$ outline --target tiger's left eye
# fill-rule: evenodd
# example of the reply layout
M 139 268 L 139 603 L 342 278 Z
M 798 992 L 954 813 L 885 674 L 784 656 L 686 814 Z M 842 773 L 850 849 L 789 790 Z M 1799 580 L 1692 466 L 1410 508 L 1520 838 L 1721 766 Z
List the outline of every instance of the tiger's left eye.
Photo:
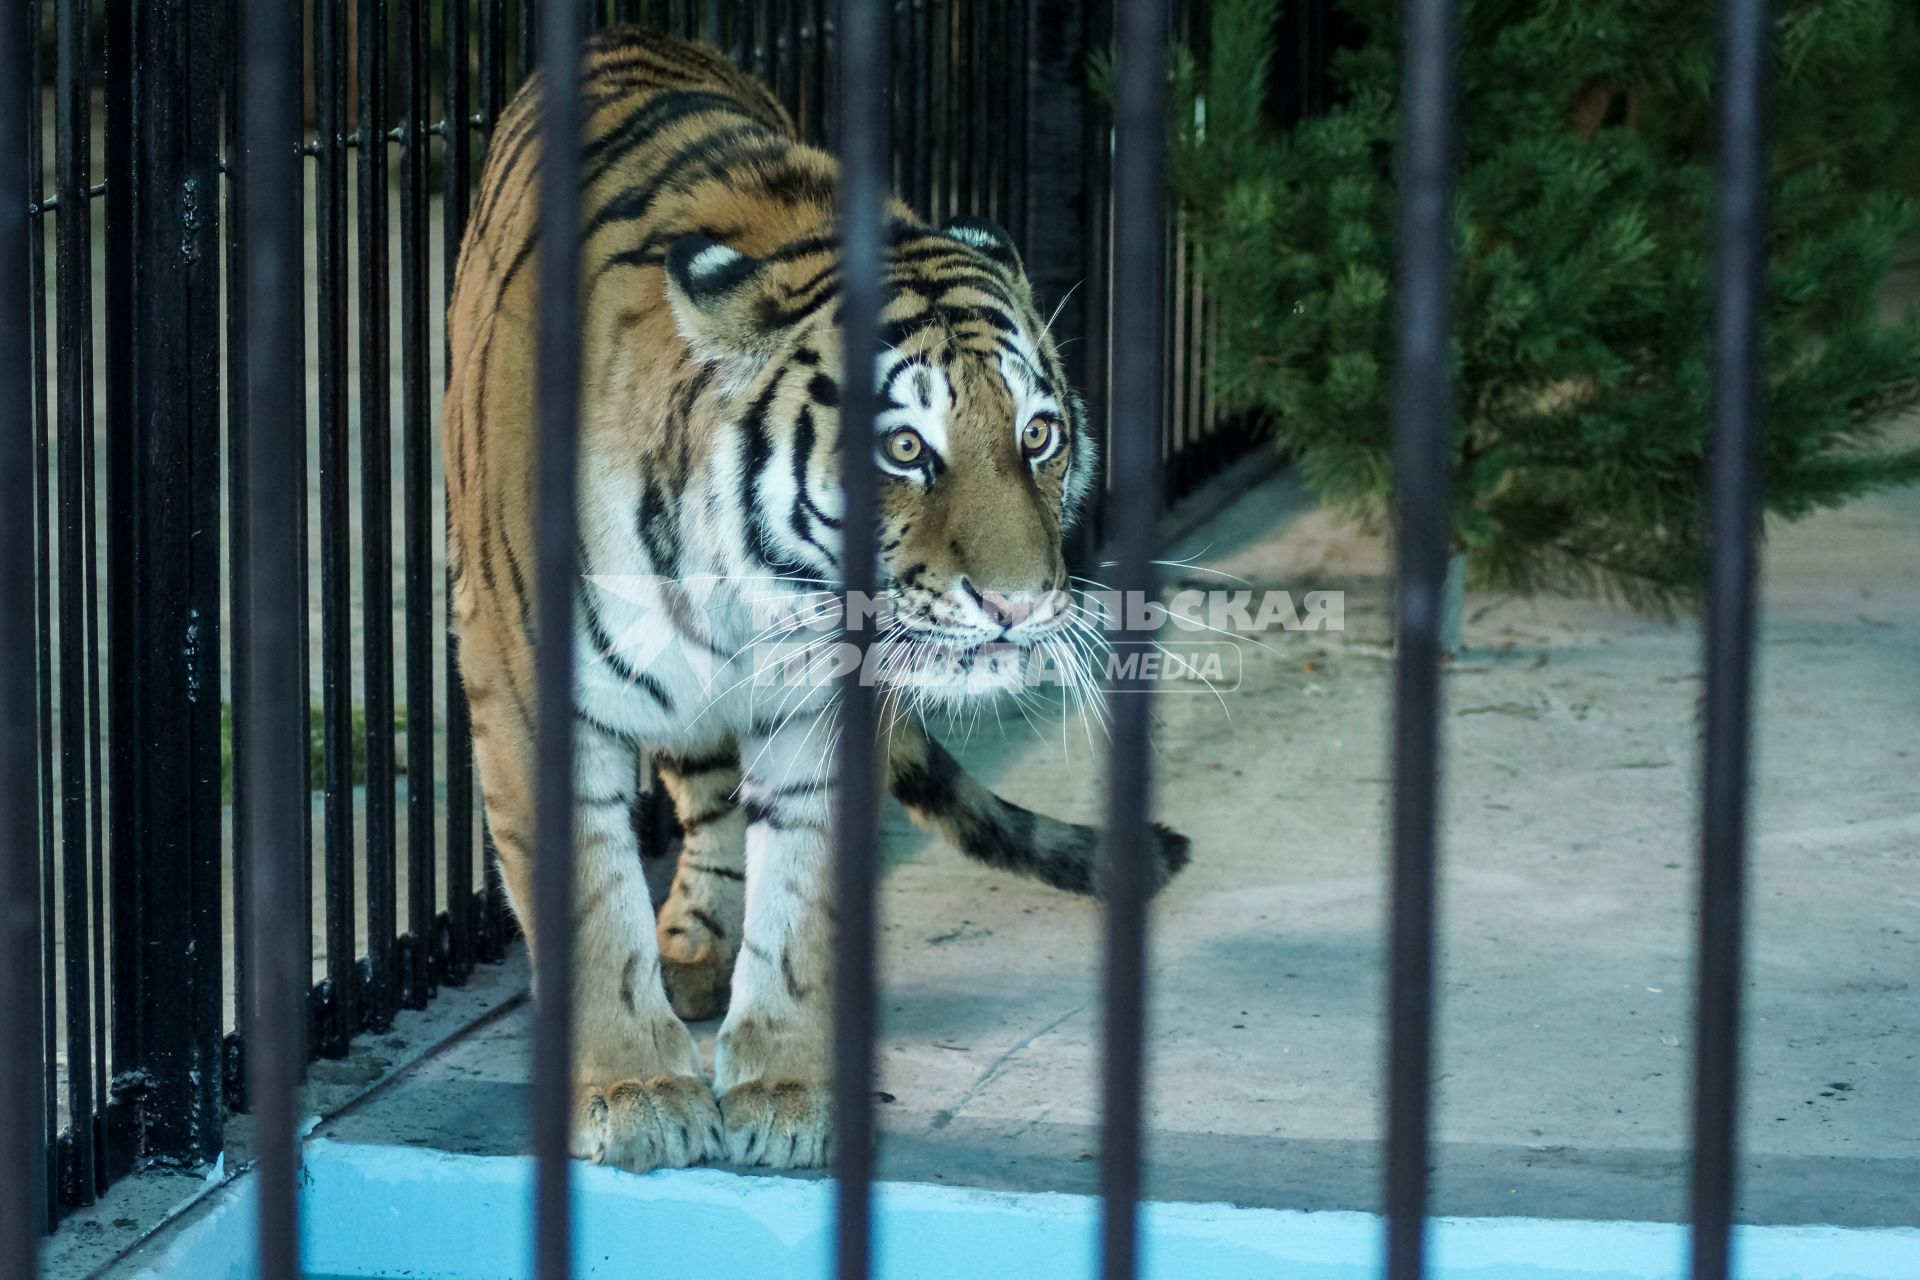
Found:
M 1023 452 L 1029 458 L 1037 457 L 1048 453 L 1052 448 L 1057 428 L 1053 420 L 1045 417 L 1035 417 L 1027 422 L 1020 435 L 1020 441 Z

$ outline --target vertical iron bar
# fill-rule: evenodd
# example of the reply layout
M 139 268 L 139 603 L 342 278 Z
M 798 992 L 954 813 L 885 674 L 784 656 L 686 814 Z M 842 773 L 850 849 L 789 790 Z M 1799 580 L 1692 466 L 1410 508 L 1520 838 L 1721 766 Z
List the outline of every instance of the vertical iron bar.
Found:
M 133 19 L 132 6 L 108 6 L 105 15 L 105 287 L 104 361 L 108 369 L 132 370 L 134 349 L 133 250 Z M 107 611 L 107 761 L 111 785 L 107 810 L 109 863 L 117 877 L 121 852 L 134 840 L 132 686 L 131 570 L 134 522 L 125 518 L 107 521 L 105 543 Z M 106 509 L 123 513 L 132 510 L 133 439 L 131 416 L 134 397 L 129 377 L 108 378 L 105 393 Z M 137 1022 L 124 1007 L 137 993 L 123 982 L 131 969 L 125 960 L 132 941 L 120 930 L 126 922 L 116 882 L 111 919 L 115 935 L 112 959 L 113 1016 L 109 1051 L 118 1072 L 138 1058 Z
M 815 52 L 819 71 L 821 113 L 817 136 L 819 144 L 830 148 L 840 136 L 840 91 L 839 77 L 841 72 L 839 24 L 840 14 L 839 0 L 817 0 L 819 17 L 819 37 Z
M 245 378 L 230 373 L 244 368 L 246 346 L 244 232 L 238 222 L 234 191 L 240 169 L 238 104 L 242 51 L 237 35 L 239 0 L 221 0 L 221 20 L 230 37 L 220 42 L 222 98 L 232 108 L 223 113 L 221 143 L 222 254 L 225 327 L 223 337 L 222 367 L 225 414 L 222 455 L 226 468 L 229 533 L 224 581 L 227 661 L 230 695 L 228 761 L 245 760 L 249 754 L 245 736 L 251 722 L 246 705 L 251 685 L 246 663 L 249 654 L 248 541 L 243 534 L 248 494 Z M 236 997 L 236 1034 L 229 1048 L 237 1052 L 244 1069 L 247 993 L 251 983 L 251 940 L 242 907 L 249 898 L 249 864 L 248 771 L 235 766 L 229 772 L 231 791 L 229 856 L 231 897 L 223 907 L 232 923 L 233 980 Z M 244 1070 L 238 1082 L 223 1081 L 227 1106 L 238 1113 L 248 1111 Z
M 581 102 L 579 81 L 580 13 L 577 5 L 549 0 L 542 13 L 541 46 L 548 52 L 543 69 L 536 388 L 540 415 L 536 488 L 536 635 L 566 637 L 572 626 L 577 566 L 577 462 L 582 343 L 579 297 L 582 202 L 580 187 Z M 536 1161 L 536 1280 L 566 1280 L 571 1273 L 570 1152 L 573 989 L 573 645 L 549 640 L 536 648 L 535 888 L 533 908 L 540 969 L 535 1014 L 533 1144 Z
M 74 133 L 80 160 L 76 200 L 88 207 L 80 249 L 83 283 L 77 309 L 81 313 L 84 423 L 81 454 L 83 527 L 84 643 L 87 696 L 88 849 L 91 956 L 87 965 L 92 989 L 91 1055 L 93 1112 L 89 1137 L 95 1174 L 94 1194 L 105 1189 L 108 1175 L 107 1135 L 103 1115 L 108 1098 L 107 1064 L 104 773 L 103 710 L 102 704 L 96 460 L 96 407 L 94 401 L 92 224 L 90 167 L 91 143 L 92 8 L 82 0 L 77 33 L 79 70 L 83 85 L 75 95 Z
M 1200 370 L 1202 354 L 1200 318 L 1201 287 L 1198 245 L 1189 237 L 1183 243 L 1186 276 L 1185 287 L 1180 301 L 1183 332 L 1182 368 L 1184 381 L 1182 415 L 1183 459 L 1182 494 L 1190 492 L 1207 474 L 1205 442 L 1200 425 Z M 1183 218 L 1183 238 L 1190 235 Z
M 779 7 L 779 38 L 780 44 L 779 93 L 796 121 L 801 121 L 801 94 L 800 83 L 802 48 L 801 37 L 801 0 L 781 0 Z
M 1187 450 L 1185 407 L 1187 331 L 1183 304 L 1188 292 L 1187 261 L 1183 220 L 1177 213 L 1171 218 L 1165 256 L 1168 285 L 1163 302 L 1163 336 L 1167 344 L 1168 364 L 1164 381 L 1165 415 L 1163 436 L 1165 447 L 1161 507 L 1183 492 L 1191 456 Z
M 1399 268 L 1400 293 L 1394 385 L 1397 569 L 1394 775 L 1387 1085 L 1387 1280 L 1415 1280 L 1423 1274 L 1430 1116 L 1440 681 L 1440 620 L 1450 528 L 1447 509 L 1452 411 L 1449 352 L 1452 214 L 1451 154 L 1454 130 L 1455 0 L 1413 0 L 1406 12 L 1401 122 Z
M 991 91 L 987 154 L 983 161 L 992 195 L 993 218 L 1005 228 L 1012 229 L 1009 161 L 1014 143 L 1012 112 L 1015 85 L 1018 81 L 1017 42 L 1011 0 L 993 0 L 989 21 Z
M 395 789 L 392 617 L 391 387 L 389 334 L 387 98 L 386 91 L 386 0 L 359 0 L 359 233 L 361 520 L 365 750 L 365 804 L 369 970 L 364 999 L 365 1024 L 376 1031 L 388 1028 L 397 1004 L 394 965 L 396 948 Z
M 44 1082 L 43 1151 L 49 1210 L 58 1184 L 58 1098 L 54 1083 L 58 1065 L 57 974 L 55 947 L 55 769 L 53 715 L 54 636 L 51 609 L 53 568 L 51 468 L 47 382 L 44 169 L 42 150 L 44 136 L 42 42 L 43 25 L 41 0 L 28 0 L 27 27 L 32 36 L 28 57 L 26 101 L 27 135 L 27 196 L 40 212 L 30 220 L 28 281 L 33 443 L 36 469 L 35 552 L 39 585 L 34 597 L 38 644 L 41 875 L 42 1011 Z
M 52 1088 L 39 1060 L 43 1037 L 40 866 L 39 718 L 37 710 L 36 542 L 34 368 L 30 316 L 37 303 L 30 266 L 28 127 L 0 128 L 0 173 L 10 175 L 0 198 L 0 1038 L 0 1168 L 10 1172 L 0 1179 L 0 1274 L 27 1280 L 38 1277 L 39 1236 L 46 1219 L 42 1101 Z M 33 123 L 32 101 L 37 93 L 29 47 L 39 34 L 19 12 L 0 27 L 0 104 L 24 124 Z
M 1110 452 L 1114 502 L 1121 511 L 1155 510 L 1159 453 L 1161 262 L 1164 239 L 1164 53 L 1167 13 L 1162 0 L 1124 0 L 1115 8 L 1117 59 L 1113 199 L 1118 215 L 1114 238 L 1115 366 Z M 1145 998 L 1146 900 L 1150 879 L 1146 838 L 1149 811 L 1148 694 L 1140 676 L 1122 673 L 1109 681 L 1113 750 L 1109 773 L 1102 1116 L 1102 1274 L 1106 1280 L 1131 1280 L 1137 1265 L 1137 1206 L 1141 1181 Z M 1151 519 L 1116 520 L 1112 542 L 1113 584 L 1125 598 L 1152 593 Z
M 446 877 L 449 924 L 446 963 L 447 980 L 454 984 L 463 983 L 473 964 L 473 805 L 470 727 L 459 671 L 457 645 L 450 624 L 444 642 L 446 717 Z M 468 122 L 471 109 L 469 79 L 468 0 L 448 0 L 444 8 L 445 84 L 444 97 L 447 128 L 443 158 L 443 298 L 451 295 L 469 209 L 473 137 Z M 445 600 L 453 600 L 450 569 L 446 579 Z M 445 364 L 449 373 L 452 366 L 450 352 Z
M 1031 229 L 1027 205 L 1027 192 L 1032 102 L 1030 94 L 1034 65 L 1032 43 L 1033 6 L 1026 0 L 1015 0 L 1008 37 L 1012 47 L 1009 93 L 1011 120 L 1009 128 L 1010 148 L 1003 161 L 1009 170 L 1008 187 L 1007 226 L 1022 251 L 1030 253 L 1028 246 Z
M 321 540 L 323 792 L 326 970 L 330 999 L 325 1001 L 318 1051 L 328 1056 L 343 1056 L 360 1024 L 358 979 L 357 882 L 352 760 L 352 575 L 348 361 L 349 339 L 347 108 L 347 0 L 315 0 L 317 163 L 316 253 L 320 536 Z
M 483 7 L 478 40 L 481 75 L 480 95 L 484 134 L 489 140 L 504 107 L 505 97 L 505 61 L 506 27 L 505 0 L 481 0 Z
M 63 1174 L 62 1200 L 70 1204 L 90 1204 L 94 1198 L 93 1089 L 88 860 L 90 826 L 88 778 L 89 645 L 84 636 L 94 590 L 88 562 L 94 516 L 90 470 L 92 423 L 91 209 L 88 198 L 89 86 L 86 76 L 87 14 L 79 0 L 60 0 L 56 7 L 56 137 L 55 141 L 56 255 L 59 510 L 58 571 L 61 839 L 68 1109 L 72 1140 Z
M 898 109 L 909 118 L 909 135 L 913 141 L 914 162 L 909 169 L 910 185 L 905 193 L 915 212 L 925 218 L 932 218 L 931 198 L 934 149 L 930 126 L 930 68 L 931 42 L 929 0 L 911 0 L 907 21 L 908 89 L 905 102 Z
M 809 91 L 810 113 L 806 128 L 808 140 L 816 145 L 828 146 L 835 133 L 833 126 L 834 100 L 831 91 L 830 69 L 828 59 L 829 31 L 836 0 L 807 0 L 812 18 L 812 39 L 809 51 Z
M 769 0 L 761 0 L 751 5 L 743 26 L 749 33 L 748 37 L 752 60 L 749 65 L 759 79 L 770 85 L 774 82 L 773 47 L 773 30 Z
M 974 36 L 976 12 L 983 0 L 955 0 L 952 6 L 953 78 L 951 83 L 954 137 L 954 164 L 956 188 L 955 212 L 975 217 L 980 213 L 973 180 L 976 145 L 974 106 L 982 90 L 977 80 L 981 72 Z
M 935 222 L 943 221 L 954 213 L 952 172 L 953 136 L 952 130 L 954 69 L 952 56 L 950 0 L 928 0 L 930 16 L 926 27 L 931 55 L 928 76 L 931 99 L 929 113 L 932 159 L 927 205 L 922 214 Z
M 1110 424 L 1112 349 L 1112 255 L 1113 211 L 1112 172 L 1113 114 L 1094 94 L 1081 90 L 1082 81 L 1074 75 L 1082 65 L 1072 60 L 1107 46 L 1112 38 L 1112 6 L 1096 4 L 1085 9 L 1077 50 L 1067 31 L 1051 38 L 1065 45 L 1064 53 L 1053 58 L 1057 77 L 1065 78 L 1078 108 L 1081 130 L 1082 252 L 1080 257 L 1085 314 L 1081 385 L 1090 422 Z M 1111 510 L 1108 489 L 1111 458 L 1108 450 L 1101 451 L 1088 514 L 1079 531 L 1082 549 L 1102 545 Z
M 1725 0 L 1721 7 L 1715 174 L 1712 431 L 1708 449 L 1708 576 L 1705 619 L 1706 685 L 1693 1103 L 1692 1234 L 1691 1273 L 1695 1280 L 1724 1280 L 1728 1273 L 1738 1154 L 1739 1047 L 1752 668 L 1764 400 L 1761 325 L 1766 269 L 1767 83 L 1771 13 L 1767 0 Z
M 1029 60 L 1021 78 L 1023 137 L 1020 144 L 1021 196 L 1015 211 L 1022 228 L 1017 235 L 1042 313 L 1050 315 L 1070 382 L 1088 398 L 1087 422 L 1104 425 L 1106 400 L 1097 356 L 1104 348 L 1105 255 L 1097 252 L 1105 168 L 1096 168 L 1096 160 L 1103 162 L 1108 136 L 1104 111 L 1084 86 L 1085 62 L 1091 39 L 1088 24 L 1100 6 L 1061 6 L 1027 4 Z M 1080 570 L 1094 557 L 1093 512 L 1072 530 L 1068 559 Z
M 874 688 L 861 676 L 871 629 L 863 624 L 861 604 L 876 593 L 876 487 L 872 427 L 878 408 L 875 372 L 884 295 L 883 218 L 889 160 L 888 66 L 891 6 L 886 0 L 839 0 L 838 142 L 843 168 L 838 211 L 844 354 L 839 432 L 839 463 L 845 496 L 842 563 L 846 599 L 844 643 L 863 657 L 842 679 L 838 693 L 844 730 L 838 758 L 833 898 L 838 910 L 833 959 L 835 1028 L 833 1102 L 837 1277 L 841 1280 L 865 1280 L 871 1269 L 871 1190 L 874 1156 L 872 1081 L 876 1012 L 874 883 L 877 869 L 878 803 Z
M 236 165 L 237 227 L 245 246 L 244 311 L 250 331 L 245 345 L 247 501 L 235 511 L 248 552 L 247 695 L 241 705 L 250 750 L 235 766 L 248 777 L 252 988 L 247 994 L 248 1097 L 254 1115 L 259 1237 L 258 1272 L 263 1280 L 298 1280 L 295 1180 L 297 1161 L 295 1090 L 305 1058 L 302 1031 L 309 960 L 299 916 L 307 863 L 307 700 L 302 661 L 305 602 L 302 545 L 305 475 L 304 431 L 286 429 L 305 418 L 304 385 L 285 371 L 304 368 L 303 177 L 299 148 L 302 95 L 300 0 L 255 0 L 238 8 L 241 48 Z
M 970 24 L 967 84 L 970 106 L 968 156 L 971 195 L 969 213 L 996 219 L 990 186 L 990 112 L 994 95 L 994 54 L 990 47 L 992 32 L 990 0 L 975 0 L 966 7 Z
M 126 9 L 132 38 L 123 67 L 132 91 L 120 121 L 131 134 L 132 163 L 115 178 L 129 182 L 120 297 L 130 298 L 130 351 L 115 371 L 128 385 L 126 420 L 128 471 L 117 510 L 128 524 L 117 599 L 128 615 L 112 684 L 126 699 L 114 713 L 115 735 L 128 746 L 114 790 L 130 807 L 112 847 L 116 1072 L 140 1072 L 149 1086 L 139 1117 L 147 1155 L 194 1166 L 218 1156 L 222 1129 L 223 972 L 220 653 L 220 430 L 218 181 L 220 0 L 153 0 Z
M 433 994 L 432 955 L 436 896 L 433 648 L 434 640 L 431 524 L 432 440 L 428 303 L 428 113 L 427 6 L 415 0 L 402 5 L 403 92 L 401 178 L 401 329 L 403 468 L 403 539 L 407 731 L 408 893 L 407 916 L 411 945 L 403 952 L 407 971 L 401 975 L 406 1008 L 423 1009 Z
M 918 159 L 916 141 L 912 132 L 912 115 L 910 106 L 912 43 L 909 26 L 911 12 L 908 0 L 885 0 L 885 12 L 889 30 L 889 47 L 904 47 L 900 58 L 892 60 L 881 72 L 888 80 L 888 101 L 903 103 L 903 109 L 889 114 L 890 137 L 888 175 L 888 190 L 901 192 L 911 205 L 914 186 L 914 170 Z

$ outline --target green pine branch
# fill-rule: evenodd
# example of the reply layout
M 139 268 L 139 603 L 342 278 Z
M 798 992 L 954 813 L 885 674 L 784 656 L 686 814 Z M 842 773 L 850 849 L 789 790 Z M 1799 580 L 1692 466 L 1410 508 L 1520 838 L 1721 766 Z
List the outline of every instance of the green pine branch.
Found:
M 1709 364 L 1712 12 L 1677 0 L 1466 0 L 1460 70 L 1464 122 L 1456 204 L 1454 543 L 1468 553 L 1470 581 L 1504 590 L 1602 593 L 1651 610 L 1687 603 L 1700 582 Z M 1395 17 L 1390 0 L 1346 0 L 1368 37 L 1335 58 L 1339 105 L 1284 131 L 1267 119 L 1264 98 L 1280 25 L 1281 0 L 1217 0 L 1206 58 L 1179 50 L 1172 64 L 1172 180 L 1221 310 L 1220 342 L 1211 364 L 1222 396 L 1261 415 L 1325 501 L 1364 520 L 1378 518 L 1391 494 L 1388 412 L 1394 263 Z M 1782 0 L 1777 16 L 1771 240 L 1765 321 L 1767 510 L 1787 520 L 1916 478 L 1915 452 L 1887 445 L 1888 424 L 1920 405 L 1920 316 L 1885 317 L 1879 300 L 1896 251 L 1919 232 L 1912 164 L 1920 143 L 1910 86 L 1920 79 L 1920 18 L 1904 0 Z

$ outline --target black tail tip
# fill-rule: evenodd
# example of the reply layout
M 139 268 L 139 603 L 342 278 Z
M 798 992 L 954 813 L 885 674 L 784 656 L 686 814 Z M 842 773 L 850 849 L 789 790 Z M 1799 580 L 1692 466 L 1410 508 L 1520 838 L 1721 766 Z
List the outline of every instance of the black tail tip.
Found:
M 1191 856 L 1191 843 L 1187 837 L 1159 823 L 1152 823 L 1157 871 L 1155 889 L 1162 887 L 1190 862 Z

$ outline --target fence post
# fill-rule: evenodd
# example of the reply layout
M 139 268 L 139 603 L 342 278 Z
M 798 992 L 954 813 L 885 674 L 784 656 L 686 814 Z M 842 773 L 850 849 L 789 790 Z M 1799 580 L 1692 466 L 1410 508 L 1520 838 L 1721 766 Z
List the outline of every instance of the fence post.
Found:
M 109 228 L 109 296 L 130 305 L 110 308 L 109 351 L 125 354 L 111 381 L 125 388 L 110 419 L 110 508 L 116 529 L 109 542 L 110 593 L 120 612 L 109 626 L 110 740 L 114 745 L 112 801 L 114 1061 L 128 1101 L 137 1103 L 142 1155 L 165 1162 L 198 1165 L 218 1155 L 222 1131 L 222 1047 L 220 537 L 220 296 L 218 148 L 220 66 L 219 0 L 150 0 L 123 8 L 109 30 L 109 83 L 124 86 L 109 104 L 128 142 L 112 151 L 108 181 L 119 225 Z
M 1043 314 L 1059 308 L 1051 326 L 1073 385 L 1086 397 L 1089 423 L 1104 423 L 1105 261 L 1096 231 L 1104 228 L 1105 208 L 1099 194 L 1105 180 L 1106 153 L 1092 142 L 1106 136 L 1107 114 L 1088 86 L 1088 54 L 1108 27 L 1104 0 L 1080 0 L 1067 4 L 1036 3 L 1022 6 L 1028 23 L 1024 77 L 1026 136 L 1023 150 L 1022 207 L 1013 211 L 1015 233 Z M 1098 532 L 1096 493 L 1069 549 L 1076 563 L 1089 561 Z
M 39 833 L 36 600 L 39 591 L 34 525 L 36 471 L 33 398 L 31 240 L 28 216 L 30 95 L 38 91 L 31 78 L 31 31 L 26 14 L 16 9 L 8 22 L 0 22 L 0 110 L 14 112 L 23 124 L 0 129 L 0 256 L 0 1274 L 30 1280 L 38 1276 L 39 1236 L 47 1221 L 43 1101 L 53 1082 L 42 1076 L 41 944 Z

